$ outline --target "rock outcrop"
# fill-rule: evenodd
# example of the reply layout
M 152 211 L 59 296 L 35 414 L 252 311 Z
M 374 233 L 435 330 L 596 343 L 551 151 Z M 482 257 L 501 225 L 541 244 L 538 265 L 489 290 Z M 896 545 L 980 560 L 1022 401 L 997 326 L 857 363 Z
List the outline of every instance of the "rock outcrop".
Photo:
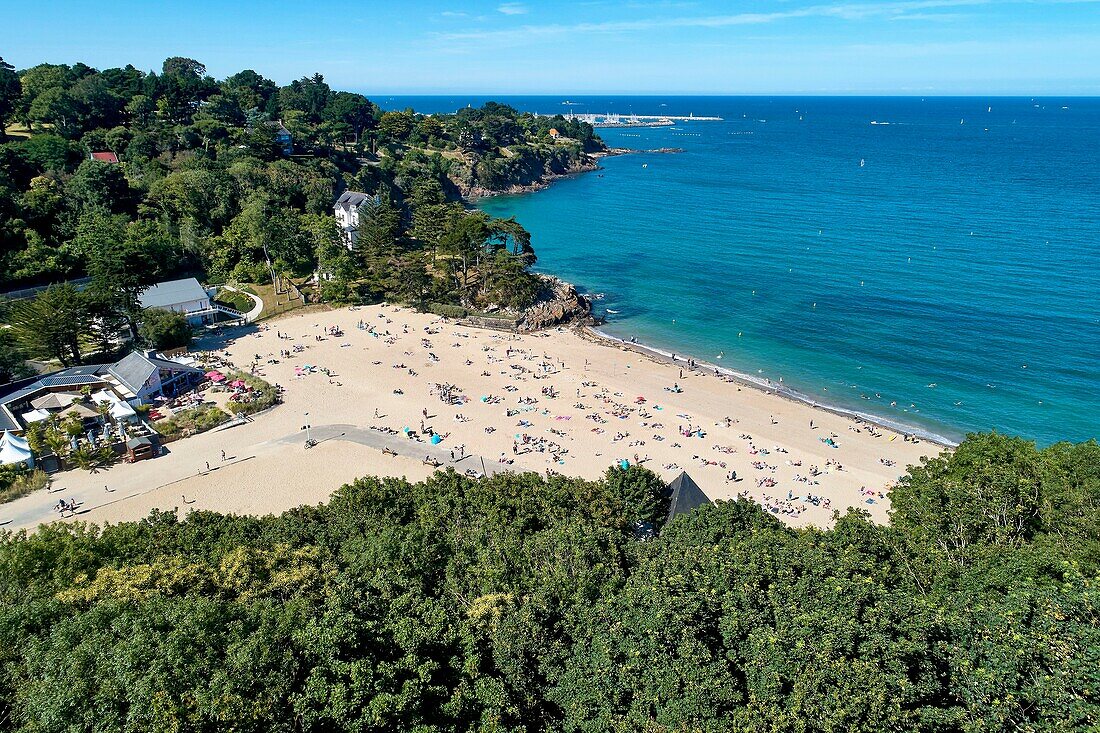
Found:
M 591 304 L 573 285 L 549 276 L 543 276 L 544 287 L 539 299 L 522 313 L 517 326 L 518 330 L 528 332 L 549 328 L 565 324 L 588 322 L 591 318 Z

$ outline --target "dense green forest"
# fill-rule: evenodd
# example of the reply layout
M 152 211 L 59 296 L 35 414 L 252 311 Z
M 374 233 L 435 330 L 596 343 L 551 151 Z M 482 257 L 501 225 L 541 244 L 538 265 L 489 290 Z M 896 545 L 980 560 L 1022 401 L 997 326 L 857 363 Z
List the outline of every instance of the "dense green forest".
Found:
M 605 148 L 588 124 L 558 118 L 536 117 L 496 103 L 447 115 L 421 115 L 409 110 L 384 112 L 363 95 L 331 89 L 318 74 L 280 86 L 249 69 L 216 81 L 198 61 L 177 57 L 166 59 L 159 74 L 128 67 L 98 70 L 84 65 L 43 64 L 17 71 L 0 59 L 0 286 L 5 290 L 89 276 L 94 279 L 74 328 L 60 338 L 87 345 L 122 325 L 136 328 L 136 296 L 148 283 L 191 273 L 208 282 L 269 282 L 273 272 L 301 279 L 319 272 L 318 298 L 345 302 L 378 299 L 524 307 L 536 297 L 539 282 L 527 270 L 535 260 L 528 233 L 515 221 L 494 219 L 463 206 L 463 194 L 529 185 L 592 164 L 588 154 Z M 332 215 L 334 199 L 346 188 L 372 195 L 370 206 L 361 214 L 359 247 L 353 253 L 344 246 Z M 92 160 L 91 153 L 113 153 L 118 163 Z M 30 350 L 43 352 L 41 340 L 31 339 Z M 285 129 L 292 142 L 277 138 Z
M 362 479 L 339 490 L 328 504 L 262 518 L 156 512 L 144 521 L 102 528 L 57 525 L 0 540 L 0 728 L 16 731 L 640 731 L 1093 731 L 1100 722 L 1100 543 L 1100 446 L 1059 444 L 1038 452 L 1031 442 L 978 434 L 951 453 L 912 469 L 893 493 L 892 526 L 880 526 L 853 510 L 828 529 L 791 529 L 750 501 L 725 502 L 676 518 L 651 541 L 639 541 L 631 529 L 639 518 L 660 525 L 668 504 L 658 477 L 642 468 L 612 469 L 599 482 L 516 473 L 474 481 L 449 471 L 416 485 L 397 479 Z

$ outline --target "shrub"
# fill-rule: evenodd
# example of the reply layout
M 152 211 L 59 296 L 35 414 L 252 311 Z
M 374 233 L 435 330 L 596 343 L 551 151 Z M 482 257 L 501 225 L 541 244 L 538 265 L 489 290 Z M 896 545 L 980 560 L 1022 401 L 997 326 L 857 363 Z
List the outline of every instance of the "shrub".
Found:
M 45 487 L 49 481 L 48 475 L 43 471 L 39 469 L 28 470 L 24 464 L 18 464 L 0 467 L 0 503 L 10 502 Z
M 226 290 L 221 290 L 217 296 L 215 302 L 246 314 L 253 306 L 252 299 L 243 293 Z
M 247 401 L 241 401 L 231 400 L 226 404 L 232 414 L 253 414 L 264 410 L 276 404 L 280 401 L 276 388 L 264 380 L 252 375 L 239 372 L 234 372 L 229 375 L 229 381 L 243 380 L 252 390 Z
M 224 411 L 213 405 L 203 405 L 201 406 L 178 412 L 172 417 L 154 424 L 154 428 L 162 435 L 168 438 L 177 438 L 204 432 L 229 420 L 230 416 Z
M 159 350 L 173 349 L 188 346 L 193 336 L 191 325 L 184 315 L 163 309 L 155 308 L 148 308 L 143 311 L 139 332 L 142 341 L 153 348 Z
M 436 303 L 432 303 L 427 306 L 427 311 L 448 318 L 465 318 L 469 314 L 468 310 L 460 306 Z

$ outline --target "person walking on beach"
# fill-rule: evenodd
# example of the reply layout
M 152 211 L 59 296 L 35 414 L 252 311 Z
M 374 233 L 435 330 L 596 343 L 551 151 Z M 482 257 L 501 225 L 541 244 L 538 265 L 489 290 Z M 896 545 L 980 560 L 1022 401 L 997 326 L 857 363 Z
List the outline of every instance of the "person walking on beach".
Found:
M 223 462 L 227 460 L 226 454 L 224 450 L 221 450 L 221 459 Z
M 209 472 L 210 470 L 210 465 L 208 461 L 205 462 L 206 467 L 206 471 Z

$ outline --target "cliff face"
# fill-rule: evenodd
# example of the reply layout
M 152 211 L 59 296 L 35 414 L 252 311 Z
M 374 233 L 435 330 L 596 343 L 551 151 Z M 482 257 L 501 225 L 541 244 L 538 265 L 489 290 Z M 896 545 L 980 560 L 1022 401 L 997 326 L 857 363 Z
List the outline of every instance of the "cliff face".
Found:
M 568 323 L 577 323 L 586 322 L 591 319 L 591 303 L 570 284 L 553 277 L 544 276 L 544 289 L 536 303 L 524 311 L 518 322 L 517 327 L 519 331 L 535 331 Z
M 598 169 L 596 159 L 574 146 L 556 145 L 552 146 L 515 146 L 467 156 L 452 167 L 449 173 L 449 177 L 465 199 L 470 200 L 496 195 L 524 193 L 541 189 L 556 179 Z

